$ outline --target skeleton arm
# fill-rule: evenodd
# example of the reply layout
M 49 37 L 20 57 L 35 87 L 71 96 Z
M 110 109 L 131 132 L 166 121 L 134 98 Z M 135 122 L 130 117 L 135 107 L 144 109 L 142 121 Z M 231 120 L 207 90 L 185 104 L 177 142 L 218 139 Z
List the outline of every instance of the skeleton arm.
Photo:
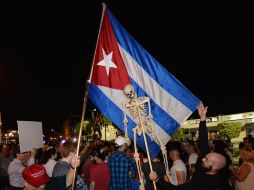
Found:
M 160 138 L 156 133 L 156 138 L 158 142 L 159 142 L 163 157 L 165 167 L 166 171 L 166 174 L 169 179 L 172 177 L 170 177 L 169 168 L 167 155 L 167 151 L 165 145 L 162 144 L 164 143 L 162 143 Z
M 152 120 L 153 117 L 151 113 L 151 107 L 150 102 L 150 98 L 148 96 L 148 115 Z
M 126 110 L 126 104 L 128 103 L 122 103 L 122 105 L 124 112 L 124 122 L 123 120 L 125 131 L 125 137 L 128 137 L 128 132 L 127 128 L 128 122 Z

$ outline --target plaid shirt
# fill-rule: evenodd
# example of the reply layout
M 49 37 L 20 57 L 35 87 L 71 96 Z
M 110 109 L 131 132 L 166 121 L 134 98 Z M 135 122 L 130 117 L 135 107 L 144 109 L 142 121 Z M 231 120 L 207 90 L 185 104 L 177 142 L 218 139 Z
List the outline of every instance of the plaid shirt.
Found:
M 108 163 L 110 174 L 110 190 L 130 190 L 130 181 L 131 179 L 129 175 L 129 171 L 131 171 L 132 176 L 135 176 L 136 174 L 135 169 L 134 160 L 122 151 L 118 151 L 109 157 Z

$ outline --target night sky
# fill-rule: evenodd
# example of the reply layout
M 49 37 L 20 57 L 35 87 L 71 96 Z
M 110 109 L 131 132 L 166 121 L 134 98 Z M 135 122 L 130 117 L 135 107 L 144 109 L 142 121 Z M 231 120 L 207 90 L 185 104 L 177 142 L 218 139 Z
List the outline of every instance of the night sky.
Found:
M 254 111 L 254 98 L 252 94 L 253 82 L 253 52 L 254 36 L 252 7 L 245 2 L 229 3 L 218 1 L 184 1 L 174 2 L 162 1 L 112 0 L 105 3 L 118 20 L 133 37 L 170 72 L 209 107 L 209 115 L 228 114 L 243 112 Z M 85 90 L 85 83 L 90 70 L 98 32 L 102 8 L 100 1 L 88 0 L 81 3 L 69 2 L 65 4 L 51 5 L 45 4 L 2 7 L 5 11 L 0 26 L 0 109 L 4 127 L 16 128 L 16 120 L 43 121 L 43 125 L 47 128 L 60 128 L 64 119 L 71 115 L 80 115 L 82 110 L 82 103 Z M 87 117 L 92 113 L 88 111 L 94 107 L 88 102 Z

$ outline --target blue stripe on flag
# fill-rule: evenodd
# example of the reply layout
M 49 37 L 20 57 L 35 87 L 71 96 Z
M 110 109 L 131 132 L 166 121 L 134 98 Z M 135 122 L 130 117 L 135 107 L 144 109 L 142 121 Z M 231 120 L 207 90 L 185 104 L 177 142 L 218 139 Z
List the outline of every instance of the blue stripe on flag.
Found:
M 117 126 L 123 131 L 124 131 L 124 127 L 123 122 L 124 116 L 122 110 L 121 110 L 106 96 L 104 94 L 96 85 L 90 83 L 89 87 L 89 91 L 88 96 L 89 98 L 93 103 L 100 111 L 102 113 L 107 117 Z M 150 154 L 152 158 L 156 156 L 159 153 L 160 149 L 159 145 L 153 141 L 151 141 L 150 137 L 147 136 L 147 138 L 149 149 Z M 132 130 L 136 125 L 133 120 L 128 117 L 128 132 L 129 136 L 133 141 L 133 134 Z M 141 137 L 137 137 L 137 143 L 139 147 L 140 147 L 146 152 L 143 136 L 139 136 Z
M 112 14 L 109 9 L 107 9 L 109 17 L 111 21 L 116 38 L 121 47 L 125 49 L 142 68 L 163 88 L 170 94 L 181 102 L 192 111 L 192 112 L 196 110 L 197 106 L 201 101 L 198 99 L 184 86 L 171 74 L 154 58 L 133 38 L 115 18 Z
M 151 105 L 153 118 L 154 122 L 158 124 L 165 132 L 171 136 L 175 133 L 175 132 L 180 126 L 172 117 L 159 106 L 150 98 L 150 103 Z M 149 95 L 145 93 L 145 91 L 141 88 L 138 85 L 135 81 L 131 79 L 132 84 L 138 96 L 138 97 L 145 96 L 149 97 Z

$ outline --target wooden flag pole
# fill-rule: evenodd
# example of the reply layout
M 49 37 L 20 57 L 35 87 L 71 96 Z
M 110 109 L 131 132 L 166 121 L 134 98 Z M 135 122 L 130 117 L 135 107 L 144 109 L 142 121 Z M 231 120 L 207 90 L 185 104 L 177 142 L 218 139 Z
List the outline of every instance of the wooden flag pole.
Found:
M 89 77 L 87 81 L 85 94 L 83 102 L 83 106 L 81 119 L 81 123 L 79 133 L 78 141 L 77 146 L 77 150 L 76 155 L 80 154 L 79 153 L 80 144 L 82 133 L 82 128 L 84 121 L 84 119 L 86 108 L 88 93 L 89 85 L 91 81 L 91 79 L 93 68 L 94 61 L 95 57 L 95 53 L 94 53 L 93 60 L 90 72 Z M 97 47 L 99 38 L 99 36 L 101 29 L 102 22 L 106 5 L 105 5 L 104 1 L 102 4 L 103 8 L 102 15 L 100 23 L 100 25 L 97 40 L 96 44 L 95 51 L 96 52 Z M 72 190 L 76 189 L 75 188 L 75 185 L 76 171 L 77 170 L 75 166 L 73 177 L 72 186 Z
M 84 95 L 83 106 L 81 120 L 79 132 L 77 147 L 76 155 L 78 156 L 79 154 L 80 144 L 83 128 L 84 118 L 86 110 L 87 99 L 88 95 L 89 83 L 87 83 L 86 86 L 85 97 Z M 72 190 L 74 190 L 75 184 L 76 172 L 77 168 L 75 166 L 74 171 L 72 185 Z
M 147 153 L 148 161 L 151 173 L 152 171 L 153 173 L 153 169 L 150 155 L 149 148 L 147 142 L 145 129 L 143 128 L 145 128 L 142 120 L 139 106 L 137 106 L 137 109 L 139 121 L 141 126 L 144 140 Z M 154 180 L 153 182 L 154 190 L 157 190 L 156 184 Z

